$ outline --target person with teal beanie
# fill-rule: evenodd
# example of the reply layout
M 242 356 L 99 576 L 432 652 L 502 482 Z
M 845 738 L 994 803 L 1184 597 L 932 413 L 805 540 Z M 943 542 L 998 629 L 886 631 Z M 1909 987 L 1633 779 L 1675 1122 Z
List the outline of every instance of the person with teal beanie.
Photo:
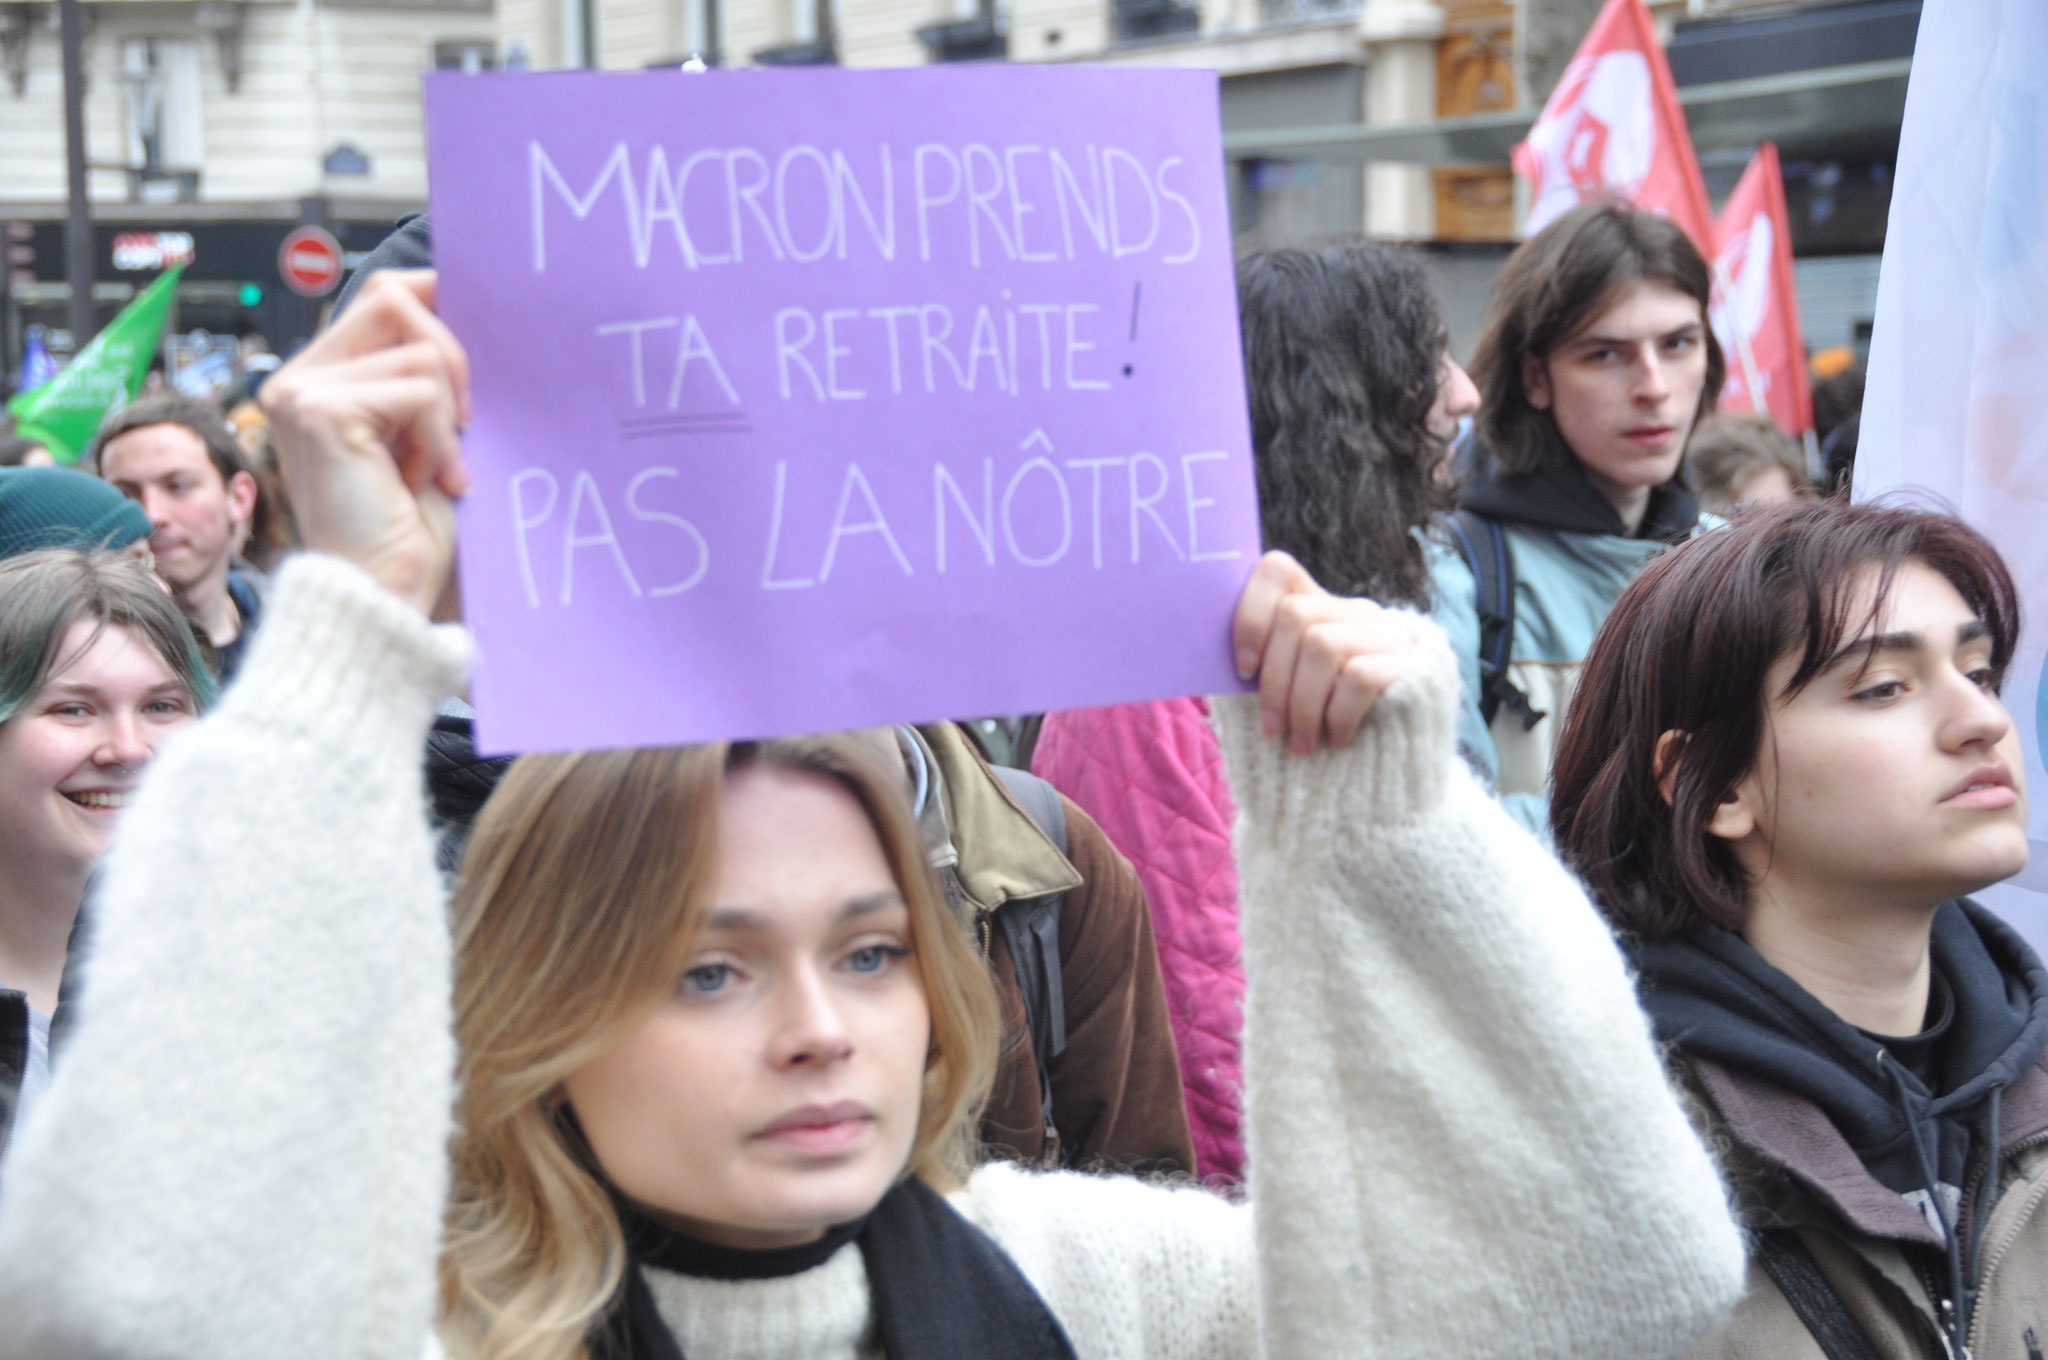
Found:
M 42 548 L 127 549 L 139 542 L 146 554 L 153 525 L 140 506 L 110 485 L 89 474 L 68 467 L 0 467 L 0 561 Z

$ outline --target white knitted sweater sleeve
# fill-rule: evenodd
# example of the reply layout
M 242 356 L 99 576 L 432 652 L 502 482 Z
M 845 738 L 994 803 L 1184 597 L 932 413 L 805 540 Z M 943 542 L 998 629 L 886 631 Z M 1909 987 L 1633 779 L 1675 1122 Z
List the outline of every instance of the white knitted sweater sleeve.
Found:
M 1386 692 L 1352 748 L 1299 759 L 1259 732 L 1252 698 L 1217 700 L 1212 707 L 1242 818 L 1237 831 L 1245 962 L 1250 1210 L 1130 1182 L 984 1169 L 960 1202 L 1011 1253 L 1060 1317 L 1083 1360 L 1326 1360 L 1513 1356 L 1630 1360 L 1681 1354 L 1738 1298 L 1744 1255 L 1715 1172 L 1667 1087 L 1617 949 L 1575 882 L 1486 796 L 1454 753 L 1458 676 L 1441 632 L 1430 624 L 1414 670 Z
M 418 1357 L 430 1332 L 453 1081 L 448 930 L 426 822 L 420 769 L 425 734 L 439 698 L 459 688 L 469 648 L 461 630 L 435 629 L 349 564 L 308 555 L 286 564 L 242 675 L 212 715 L 176 739 L 152 767 L 108 857 L 77 1030 L 11 1152 L 0 1187 L 0 1311 L 10 1355 L 208 1360 Z
M 1263 1352 L 1267 1357 L 1478 1357 L 1504 1354 L 1623 1360 L 1683 1353 L 1742 1293 L 1745 1257 L 1715 1170 L 1668 1088 L 1619 952 L 1577 883 L 1480 789 L 1454 752 L 1458 675 L 1442 632 L 1427 624 L 1416 666 L 1381 698 L 1352 748 L 1297 758 L 1260 733 L 1250 697 L 1216 702 L 1217 728 L 1241 814 L 1237 834 L 1247 981 L 1246 1046 L 1249 1189 L 1254 1211 Z

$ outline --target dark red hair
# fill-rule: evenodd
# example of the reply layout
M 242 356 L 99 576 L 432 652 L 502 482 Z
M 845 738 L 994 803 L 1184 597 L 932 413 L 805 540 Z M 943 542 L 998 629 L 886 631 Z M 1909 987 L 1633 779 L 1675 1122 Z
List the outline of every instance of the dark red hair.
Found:
M 2002 671 L 2012 657 L 2021 619 L 2011 573 L 1989 541 L 1957 518 L 1914 508 L 1829 502 L 1756 510 L 1657 559 L 1623 592 L 1594 642 L 1567 713 L 1552 767 L 1551 826 L 1558 849 L 1617 928 L 1653 939 L 1711 922 L 1738 930 L 1745 920 L 1747 885 L 1729 846 L 1706 829 L 1718 807 L 1757 761 L 1770 705 L 1803 689 L 1848 638 L 1880 613 L 1900 564 L 1920 561 L 1947 580 L 1989 629 L 1994 667 Z M 1766 693 L 1768 673 L 1781 658 L 1797 655 L 1798 665 L 1781 693 Z M 1879 572 L 1877 597 L 1867 610 L 1855 610 L 1858 586 L 1872 567 Z M 1664 733 L 1678 733 L 1661 772 L 1657 748 Z

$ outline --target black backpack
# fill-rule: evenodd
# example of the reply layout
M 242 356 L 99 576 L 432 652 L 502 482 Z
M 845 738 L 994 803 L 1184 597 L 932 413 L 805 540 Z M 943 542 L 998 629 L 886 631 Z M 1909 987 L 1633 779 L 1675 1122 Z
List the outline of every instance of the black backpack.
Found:
M 1015 968 L 1039 1073 L 1042 1113 L 1048 1146 L 1054 1145 L 1058 1136 L 1053 1117 L 1049 1065 L 1065 1048 L 1064 994 L 1059 946 L 1060 919 L 1065 892 L 1007 902 L 995 912 L 995 924 L 1004 934 Z M 1066 820 L 1059 794 L 1051 784 L 1025 771 L 1004 766 L 990 766 L 1012 796 L 1064 856 L 1068 849 Z
M 1508 676 L 1514 633 L 1514 568 L 1512 552 L 1499 522 L 1469 509 L 1458 509 L 1447 521 L 1459 552 L 1473 574 L 1476 586 L 1476 610 L 1479 622 L 1478 661 L 1480 684 L 1477 698 L 1484 724 L 1490 729 L 1498 711 L 1504 703 L 1528 731 L 1546 716 Z

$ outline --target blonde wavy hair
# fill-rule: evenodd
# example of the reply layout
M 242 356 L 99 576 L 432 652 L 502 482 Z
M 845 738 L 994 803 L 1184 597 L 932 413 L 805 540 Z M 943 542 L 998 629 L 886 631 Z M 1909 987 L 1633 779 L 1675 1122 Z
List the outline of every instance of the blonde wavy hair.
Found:
M 931 1029 L 919 1126 L 905 1171 L 943 1190 L 960 1185 L 971 1161 L 975 1123 L 993 1077 L 1001 1030 L 989 972 L 931 874 L 900 776 L 855 737 L 835 736 L 759 743 L 530 756 L 515 762 L 479 818 L 455 895 L 455 1010 L 462 1085 L 441 1274 L 441 1336 L 456 1360 L 586 1360 L 586 1339 L 614 1296 L 626 1265 L 621 1232 L 600 1172 L 569 1118 L 561 1090 L 565 1078 L 622 1043 L 670 993 L 695 944 L 713 877 L 726 772 L 752 765 L 832 778 L 865 809 L 909 908 L 914 964 L 927 995 Z

